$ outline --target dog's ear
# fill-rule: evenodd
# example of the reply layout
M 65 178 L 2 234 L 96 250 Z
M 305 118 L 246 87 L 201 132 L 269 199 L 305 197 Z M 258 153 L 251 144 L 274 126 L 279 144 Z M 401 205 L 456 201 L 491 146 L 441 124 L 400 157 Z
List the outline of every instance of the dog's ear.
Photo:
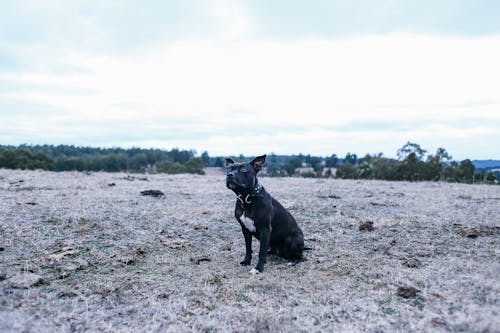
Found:
M 226 163 L 226 167 L 229 167 L 235 163 L 231 158 L 225 158 Z
M 250 163 L 254 168 L 256 172 L 260 171 L 262 168 L 263 164 L 264 164 L 266 159 L 266 155 L 261 155 L 261 156 L 254 157 Z

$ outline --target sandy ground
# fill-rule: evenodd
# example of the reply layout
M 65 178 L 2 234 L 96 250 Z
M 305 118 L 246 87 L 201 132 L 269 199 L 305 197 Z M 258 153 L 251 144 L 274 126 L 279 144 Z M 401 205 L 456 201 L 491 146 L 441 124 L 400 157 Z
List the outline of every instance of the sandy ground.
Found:
M 240 228 L 233 217 L 234 194 L 225 188 L 223 175 L 194 176 L 190 175 L 131 175 L 112 173 L 64 173 L 0 170 L 0 332 L 138 331 L 186 332 L 500 332 L 500 186 L 454 184 L 279 178 L 260 178 L 268 191 L 293 213 L 304 232 L 307 246 L 306 261 L 293 266 L 278 257 L 269 257 L 264 274 L 250 275 L 249 268 L 238 265 L 244 255 L 244 243 Z M 161 190 L 165 196 L 157 197 L 140 195 L 143 190 Z M 258 252 L 258 242 L 254 241 L 254 252 Z

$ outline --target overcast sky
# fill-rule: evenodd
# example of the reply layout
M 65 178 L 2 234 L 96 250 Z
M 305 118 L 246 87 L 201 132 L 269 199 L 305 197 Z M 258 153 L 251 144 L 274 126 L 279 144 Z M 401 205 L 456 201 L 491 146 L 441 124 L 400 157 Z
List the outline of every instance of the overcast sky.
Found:
M 462 0 L 281 0 L 233 1 L 45 0 L 0 0 L 2 10 L 0 14 L 0 144 L 67 144 L 108 147 L 144 147 L 193 149 L 214 155 L 278 153 L 289 154 L 344 155 L 348 152 L 360 154 L 381 152 L 391 157 L 408 141 L 416 142 L 433 154 L 438 147 L 444 147 L 456 159 L 500 158 L 500 1 Z

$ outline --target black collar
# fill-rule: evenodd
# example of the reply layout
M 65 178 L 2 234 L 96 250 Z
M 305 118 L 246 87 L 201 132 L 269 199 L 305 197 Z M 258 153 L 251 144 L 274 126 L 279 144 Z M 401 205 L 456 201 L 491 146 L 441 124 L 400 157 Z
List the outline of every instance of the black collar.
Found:
M 246 195 L 246 196 L 240 193 L 235 193 L 237 194 L 237 198 L 240 202 L 241 206 L 249 205 L 254 201 L 260 198 L 261 197 L 263 197 L 262 193 L 264 189 L 262 185 L 259 184 L 261 183 L 257 183 L 249 194 Z

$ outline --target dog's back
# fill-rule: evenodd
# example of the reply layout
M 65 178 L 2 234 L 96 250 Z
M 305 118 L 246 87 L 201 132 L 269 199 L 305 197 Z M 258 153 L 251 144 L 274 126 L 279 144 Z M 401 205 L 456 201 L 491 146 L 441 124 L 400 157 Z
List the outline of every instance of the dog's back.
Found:
M 302 259 L 302 255 L 304 248 L 304 241 L 303 234 L 296 222 L 294 218 L 274 197 L 272 200 L 273 210 L 273 214 L 271 222 L 271 225 L 273 229 L 270 243 L 270 247 L 279 255 L 286 259 Z

